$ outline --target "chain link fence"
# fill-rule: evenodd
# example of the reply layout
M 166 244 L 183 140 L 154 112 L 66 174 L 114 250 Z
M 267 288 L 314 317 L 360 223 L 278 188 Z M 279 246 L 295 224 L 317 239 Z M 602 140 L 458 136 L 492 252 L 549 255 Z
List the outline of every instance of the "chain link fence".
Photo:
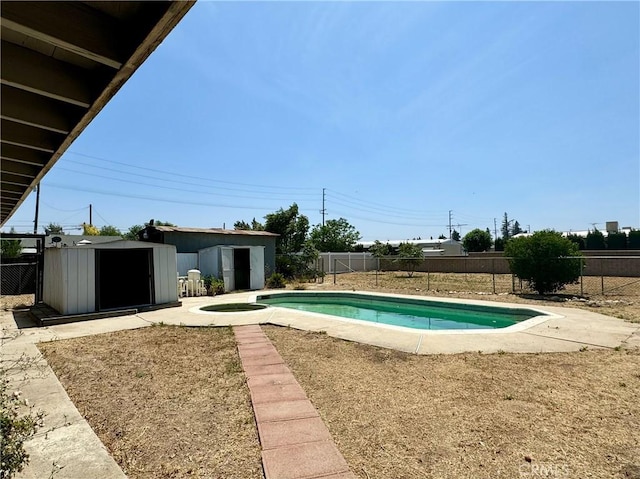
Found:
M 341 276 L 346 274 L 352 282 L 354 275 L 358 275 L 362 287 L 377 288 L 397 288 L 399 282 L 404 282 L 406 286 L 425 291 L 442 291 L 499 294 L 513 293 L 520 294 L 534 293 L 528 285 L 510 272 L 508 258 L 500 257 L 483 258 L 473 257 L 439 257 L 420 259 L 392 257 L 376 258 L 368 257 L 358 252 L 347 258 L 335 255 L 328 261 L 326 256 L 319 260 L 319 266 L 331 277 L 324 280 L 339 284 Z M 579 296 L 595 296 L 640 297 L 640 256 L 588 256 L 583 258 L 581 273 L 576 283 L 567 285 L 558 293 Z M 577 261 L 568 257 L 567 261 Z
M 0 267 L 0 307 L 4 310 L 9 310 L 29 307 L 34 305 L 37 279 L 37 262 L 29 262 L 27 263 L 3 263 Z

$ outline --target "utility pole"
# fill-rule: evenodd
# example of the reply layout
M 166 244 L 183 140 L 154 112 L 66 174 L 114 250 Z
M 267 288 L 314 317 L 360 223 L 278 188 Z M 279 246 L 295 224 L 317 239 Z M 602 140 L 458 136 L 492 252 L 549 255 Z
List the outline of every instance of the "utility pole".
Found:
M 325 224 L 325 216 L 326 212 L 325 205 L 325 198 L 326 194 L 325 193 L 326 189 L 324 187 L 322 190 L 322 208 L 320 212 L 321 212 L 322 216 L 322 225 L 324 228 Z
M 449 210 L 448 214 L 449 218 L 449 226 L 448 224 L 449 230 L 449 239 L 453 238 L 452 237 L 452 223 L 451 225 L 452 219 L 452 210 Z
M 36 191 L 36 202 L 35 209 L 34 228 L 33 233 L 37 235 L 38 223 L 39 208 L 40 188 L 40 183 L 38 183 Z
M 496 218 L 494 218 L 494 240 L 497 239 L 497 225 Z
M 90 204 L 89 207 L 89 225 L 92 226 L 92 204 Z

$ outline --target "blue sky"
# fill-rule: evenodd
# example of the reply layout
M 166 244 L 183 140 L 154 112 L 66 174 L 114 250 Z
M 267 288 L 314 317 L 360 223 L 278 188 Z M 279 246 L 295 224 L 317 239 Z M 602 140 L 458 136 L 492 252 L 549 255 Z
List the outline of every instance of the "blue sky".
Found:
M 296 202 L 313 225 L 321 222 L 322 188 L 326 188 L 326 219 L 346 218 L 368 241 L 435 236 L 448 231 L 449 212 L 462 235 L 474 227 L 489 228 L 506 212 L 524 227 L 582 230 L 617 219 L 621 226 L 640 227 L 640 3 L 630 2 L 199 2 L 81 135 L 41 183 L 40 226 L 56 221 L 69 230 L 89 219 L 89 204 L 93 205 L 93 221 L 98 227 L 108 223 L 124 230 L 153 218 L 193 227 L 231 227 L 237 219 L 251 220 Z M 33 229 L 34 193 L 5 225 L 25 232 Z

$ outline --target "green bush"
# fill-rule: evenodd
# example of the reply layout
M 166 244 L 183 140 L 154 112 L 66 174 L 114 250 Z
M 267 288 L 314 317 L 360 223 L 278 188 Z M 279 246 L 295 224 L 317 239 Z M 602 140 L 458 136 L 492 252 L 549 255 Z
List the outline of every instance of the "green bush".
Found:
M 20 415 L 19 411 L 25 405 L 25 401 L 21 400 L 19 394 L 10 392 L 4 371 L 0 369 L 0 478 L 5 479 L 13 478 L 15 474 L 22 471 L 24 467 L 29 461 L 29 456 L 24 448 L 24 442 L 33 436 L 42 423 L 43 419 L 43 413 L 36 413 L 31 409 L 25 415 Z
M 224 282 L 222 279 L 219 279 L 212 275 L 204 275 L 203 278 L 204 285 L 207 290 L 207 293 L 211 295 L 219 295 L 225 293 Z
M 530 237 L 511 238 L 505 246 L 505 254 L 509 259 L 511 272 L 528 283 L 532 289 L 542 294 L 561 290 L 565 285 L 577 282 L 580 276 L 583 261 L 577 245 L 557 232 L 550 230 L 537 231 Z
M 268 278 L 266 282 L 266 286 L 273 289 L 280 288 L 285 288 L 286 286 L 285 277 L 280 273 L 275 272 L 277 273 L 274 273 Z
M 585 238 L 582 237 L 576 234 L 568 234 L 566 238 L 573 242 L 577 244 L 580 250 L 584 250 L 586 246 Z

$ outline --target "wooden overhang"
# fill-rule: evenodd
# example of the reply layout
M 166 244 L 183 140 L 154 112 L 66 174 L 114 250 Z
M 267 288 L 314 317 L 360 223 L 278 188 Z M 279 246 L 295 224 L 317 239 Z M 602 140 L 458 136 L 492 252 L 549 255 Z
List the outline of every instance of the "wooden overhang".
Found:
M 71 144 L 191 8 L 195 1 L 68 1 L 1 1 L 0 5 L 1 57 L 0 125 L 1 147 L 0 170 L 0 227 L 7 221 Z

